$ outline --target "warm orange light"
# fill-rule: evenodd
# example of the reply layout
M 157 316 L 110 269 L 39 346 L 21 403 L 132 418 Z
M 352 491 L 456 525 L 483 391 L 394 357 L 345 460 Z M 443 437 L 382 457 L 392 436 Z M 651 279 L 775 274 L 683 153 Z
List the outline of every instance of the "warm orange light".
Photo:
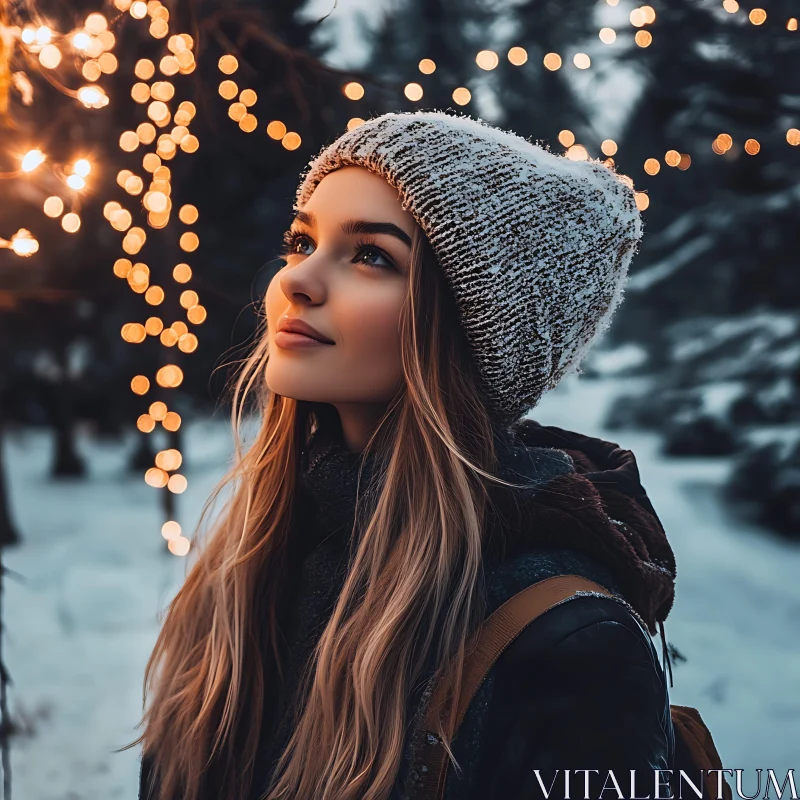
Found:
M 189 353 L 194 352 L 198 346 L 198 340 L 195 334 L 187 333 L 179 338 L 178 343 L 178 347 L 182 352 Z
M 168 478 L 167 488 L 171 492 L 177 494 L 182 494 L 186 489 L 188 485 L 187 479 L 182 474 L 174 474 Z
M 181 534 L 181 527 L 179 523 L 173 520 L 164 523 L 161 530 L 162 535 L 166 540 L 171 541 L 177 539 Z
M 343 88 L 343 92 L 347 98 L 354 101 L 363 98 L 365 92 L 363 86 L 357 82 L 348 82 Z
M 187 252 L 193 252 L 199 247 L 199 238 L 197 234 L 191 231 L 182 233 L 179 242 L 181 249 Z
M 150 381 L 145 375 L 136 375 L 131 381 L 131 388 L 134 393 L 140 396 L 146 394 L 150 387 Z
M 551 71 L 558 70 L 562 65 L 562 60 L 559 54 L 550 52 L 546 54 L 543 59 L 543 64 L 545 68 Z
M 188 309 L 198 304 L 199 302 L 199 297 L 196 291 L 190 290 L 186 290 L 181 293 L 179 302 L 183 308 Z
M 158 370 L 156 376 L 156 380 L 159 385 L 166 388 L 175 388 L 181 384 L 183 380 L 183 371 L 176 365 L 166 365 Z
M 410 101 L 415 102 L 419 101 L 423 96 L 424 92 L 422 86 L 418 83 L 408 83 L 404 89 L 404 94 Z
M 192 324 L 200 324 L 205 321 L 207 314 L 205 307 L 201 305 L 197 305 L 187 310 L 187 317 Z
M 237 94 L 239 90 L 237 84 L 231 80 L 224 80 L 219 84 L 218 91 L 219 95 L 227 100 L 232 100 Z
M 645 172 L 649 175 L 656 175 L 660 170 L 660 163 L 657 159 L 653 158 L 648 158 L 644 163 L 644 168 Z
M 476 64 L 482 69 L 489 71 L 495 69 L 499 63 L 499 58 L 496 52 L 491 50 L 481 50 L 476 56 Z
M 81 224 L 81 220 L 78 214 L 73 212 L 69 212 L 61 218 L 62 228 L 69 233 L 74 233 L 78 231 Z
M 278 120 L 273 120 L 268 124 L 266 130 L 271 139 L 280 140 L 286 135 L 287 130 L 285 124 Z
M 591 61 L 589 56 L 585 53 L 576 53 L 573 58 L 573 62 L 576 67 L 580 69 L 588 69 L 591 65 Z
M 247 88 L 242 91 L 239 97 L 239 101 L 243 104 L 248 108 L 253 105 L 257 102 L 257 93 L 252 89 Z
M 145 482 L 153 488 L 162 488 L 168 485 L 169 477 L 166 472 L 158 468 L 155 467 L 148 469 L 145 475 Z
M 528 54 L 526 48 L 515 46 L 509 49 L 507 56 L 510 63 L 516 66 L 520 66 L 526 63 L 528 59 Z
M 612 156 L 616 154 L 618 149 L 618 145 L 614 140 L 610 139 L 605 139 L 601 144 L 601 150 L 604 154 L 608 156 Z
M 187 204 L 181 207 L 179 211 L 179 219 L 185 224 L 194 224 L 197 220 L 199 216 L 199 213 L 195 205 Z
M 179 335 L 171 328 L 164 328 L 160 334 L 160 340 L 161 344 L 167 347 L 173 347 L 178 341 Z
M 153 336 L 158 336 L 163 329 L 163 321 L 159 317 L 151 316 L 145 321 L 145 329 L 148 335 Z
M 149 414 L 141 414 L 137 420 L 137 427 L 141 432 L 148 433 L 152 432 L 155 428 L 156 422 Z
M 187 555 L 190 550 L 191 546 L 190 540 L 182 536 L 168 541 L 167 545 L 170 552 L 174 555 L 182 557 Z
M 580 144 L 574 144 L 565 152 L 568 159 L 576 161 L 587 160 L 589 157 L 588 152 L 584 146 Z
M 225 74 L 233 74 L 238 68 L 238 60 L 232 55 L 224 55 L 219 59 L 218 66 L 221 72 Z
M 565 129 L 559 132 L 558 137 L 559 142 L 565 147 L 570 147 L 575 141 L 575 136 L 573 132 L 567 129 Z
M 599 31 L 599 37 L 601 41 L 605 44 L 611 44 L 615 42 L 616 38 L 616 32 L 613 28 L 605 27 Z
M 751 139 L 747 139 L 744 145 L 745 152 L 751 155 L 758 154 L 761 148 L 760 143 L 755 139 L 749 138 Z
M 170 449 L 158 452 L 155 457 L 155 462 L 156 466 L 165 471 L 170 472 L 179 469 L 182 463 L 182 454 L 176 449 Z
M 296 132 L 288 131 L 281 140 L 284 148 L 291 151 L 299 148 L 302 140 L 300 136 Z
M 122 326 L 121 333 L 123 339 L 130 343 L 142 343 L 146 337 L 146 333 L 144 325 L 137 323 L 127 323 Z
M 161 401 L 155 401 L 150 406 L 148 412 L 151 417 L 157 421 L 162 421 L 167 413 L 167 407 L 165 403 Z
M 192 278 L 192 271 L 190 266 L 184 263 L 180 263 L 173 268 L 173 279 L 179 283 L 186 283 Z
M 165 429 L 172 432 L 176 431 L 180 428 L 181 422 L 181 417 L 177 412 L 169 411 L 163 419 L 162 424 Z
M 43 205 L 43 211 L 48 217 L 55 218 L 61 215 L 64 208 L 64 204 L 61 198 L 57 196 L 50 196 L 45 201 Z
M 153 306 L 161 304 L 163 302 L 165 295 L 164 290 L 158 286 L 150 286 L 145 293 L 145 300 L 148 304 Z

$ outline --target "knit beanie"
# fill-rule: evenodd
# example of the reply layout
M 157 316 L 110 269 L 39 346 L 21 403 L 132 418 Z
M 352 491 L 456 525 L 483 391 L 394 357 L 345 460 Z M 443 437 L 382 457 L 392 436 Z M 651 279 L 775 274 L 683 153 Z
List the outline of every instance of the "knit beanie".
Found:
M 379 175 L 397 189 L 404 209 L 411 213 L 427 237 L 455 297 L 463 330 L 476 360 L 489 410 L 504 423 L 514 422 L 536 405 L 543 393 L 555 387 L 566 374 L 580 373 L 579 364 L 607 328 L 622 299 L 628 268 L 642 235 L 642 220 L 635 201 L 632 180 L 598 160 L 572 160 L 472 117 L 433 111 L 385 114 L 367 121 L 340 136 L 309 163 L 297 191 L 295 210 L 301 211 L 324 176 L 342 166 L 359 165 Z

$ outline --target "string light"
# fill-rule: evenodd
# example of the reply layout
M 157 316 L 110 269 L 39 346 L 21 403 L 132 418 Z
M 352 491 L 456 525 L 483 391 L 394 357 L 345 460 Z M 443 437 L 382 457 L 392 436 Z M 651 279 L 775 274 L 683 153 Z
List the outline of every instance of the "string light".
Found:
M 146 376 L 142 375 L 138 375 L 131 380 L 131 389 L 134 394 L 142 395 L 147 394 L 150 390 L 150 382 Z
M 283 139 L 287 132 L 287 128 L 283 122 L 276 120 L 272 120 L 267 126 L 266 130 L 269 137 L 279 141 Z
M 761 148 L 760 143 L 756 139 L 750 138 L 745 141 L 744 148 L 745 152 L 750 155 L 755 155 L 759 153 Z
M 476 63 L 481 69 L 489 71 L 495 69 L 499 63 L 499 58 L 496 52 L 491 50 L 481 50 L 476 57 Z
M 295 132 L 289 131 L 282 137 L 281 142 L 284 148 L 288 150 L 295 150 L 299 148 L 302 141 L 300 136 Z
M 543 64 L 545 68 L 551 71 L 557 71 L 562 65 L 562 60 L 559 54 L 550 52 L 546 54 L 543 59 Z
M 570 147 L 575 141 L 575 136 L 573 132 L 569 130 L 563 130 L 559 132 L 558 137 L 559 142 L 565 147 Z
M 37 252 L 39 248 L 39 243 L 29 230 L 21 228 L 8 240 L 0 238 L 0 248 L 6 249 L 10 249 L 17 255 L 23 257 L 27 257 L 31 256 Z
M 188 34 L 170 34 L 169 10 L 158 0 L 141 1 L 114 0 L 115 7 L 122 12 L 128 11 L 134 19 L 148 19 L 148 31 L 153 38 L 164 42 L 167 52 L 155 59 L 139 58 L 134 65 L 131 98 L 142 107 L 147 118 L 131 130 L 120 133 L 119 144 L 122 153 L 134 153 L 140 148 L 155 147 L 142 155 L 143 177 L 129 169 L 120 169 L 116 175 L 116 184 L 129 195 L 142 196 L 141 205 L 146 213 L 148 226 L 154 229 L 166 229 L 173 211 L 171 171 L 167 163 L 179 152 L 194 153 L 199 147 L 199 141 L 189 128 L 196 114 L 196 107 L 189 101 L 182 101 L 174 111 L 171 106 L 176 94 L 176 86 L 169 78 L 177 74 L 190 74 L 196 67 L 193 51 L 194 39 Z M 194 352 L 199 342 L 183 320 L 167 327 L 159 316 L 148 316 L 144 324 L 130 321 L 122 327 L 121 334 L 125 341 L 138 345 L 148 337 L 157 337 L 165 347 L 178 345 L 182 352 Z M 151 307 L 163 305 L 167 292 L 165 287 L 152 283 L 150 266 L 123 256 L 114 262 L 113 271 L 120 278 Z M 117 201 L 108 201 L 103 208 L 104 215 L 114 229 L 124 233 L 120 247 L 129 255 L 139 253 L 149 240 L 145 228 L 134 224 L 132 213 Z M 147 470 L 144 477 L 148 485 L 180 494 L 187 486 L 185 477 L 169 474 L 180 467 L 183 457 L 177 449 L 171 448 L 157 453 L 154 466 Z M 157 370 L 153 381 L 143 374 L 131 379 L 131 392 L 145 398 L 154 386 L 166 389 L 178 388 L 184 380 L 183 369 L 171 362 Z M 160 423 L 167 432 L 179 431 L 182 419 L 160 399 L 149 403 L 148 410 L 137 418 L 137 430 L 151 434 Z M 179 524 L 170 519 L 161 530 L 175 555 L 186 555 L 190 548 L 190 541 L 182 536 Z M 257 99 L 254 90 L 241 91 L 233 80 L 222 80 L 219 93 L 228 100 L 238 99 L 243 108 L 254 105 Z M 193 225 L 199 218 L 197 207 L 185 202 L 178 210 L 178 219 L 185 225 Z M 199 246 L 199 238 L 194 231 L 183 231 L 179 237 L 180 248 L 193 253 Z M 192 273 L 190 265 L 181 263 L 172 268 L 172 277 L 178 285 L 190 281 Z M 117 70 L 118 62 L 95 52 L 99 72 L 109 73 Z M 228 76 L 238 69 L 237 58 L 227 54 L 220 59 L 219 69 Z M 113 43 L 113 36 L 98 16 L 92 23 L 97 29 L 96 37 L 106 36 L 103 47 Z M 70 177 L 85 178 L 89 171 L 78 161 Z M 94 39 L 89 36 L 78 41 L 90 56 Z M 200 308 L 194 291 L 190 297 L 193 307 Z M 158 71 L 166 78 L 150 83 Z M 98 70 L 92 67 L 89 73 L 96 77 Z
M 582 145 L 578 144 L 574 144 L 568 148 L 566 155 L 570 160 L 579 161 L 587 160 L 589 156 L 587 149 Z
M 507 57 L 511 65 L 520 66 L 526 63 L 528 59 L 528 54 L 525 48 L 518 46 L 513 46 L 508 52 Z
M 576 53 L 573 58 L 573 62 L 576 67 L 580 69 L 587 69 L 591 66 L 591 62 L 590 58 L 587 54 L 583 53 Z
M 422 86 L 418 83 L 411 82 L 407 84 L 404 89 L 405 96 L 410 100 L 415 102 L 420 100 L 424 94 Z
M 605 27 L 600 30 L 598 35 L 601 41 L 605 44 L 611 44 L 615 42 L 616 38 L 616 32 L 613 28 Z
M 364 88 L 359 82 L 348 82 L 343 88 L 343 93 L 348 99 L 356 101 L 362 99 L 365 93 Z
M 659 172 L 661 167 L 660 163 L 657 159 L 653 158 L 648 158 L 644 163 L 644 168 L 645 172 L 649 175 L 655 175 Z

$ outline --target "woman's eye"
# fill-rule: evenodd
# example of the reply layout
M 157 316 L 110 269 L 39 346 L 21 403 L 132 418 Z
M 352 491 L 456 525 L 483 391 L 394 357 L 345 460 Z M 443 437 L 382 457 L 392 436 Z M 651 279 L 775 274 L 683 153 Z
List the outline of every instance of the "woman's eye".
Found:
M 360 249 L 356 260 L 369 266 L 390 269 L 394 266 L 389 259 L 385 256 L 377 248 L 367 246 Z
M 302 235 L 295 237 L 292 252 L 305 255 L 309 255 L 313 250 L 313 245 L 307 237 Z

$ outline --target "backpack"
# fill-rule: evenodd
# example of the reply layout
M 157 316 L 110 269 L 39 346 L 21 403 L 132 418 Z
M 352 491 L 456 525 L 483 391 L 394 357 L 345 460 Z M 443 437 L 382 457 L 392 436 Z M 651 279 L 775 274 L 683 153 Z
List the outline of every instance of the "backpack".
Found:
M 612 592 L 597 583 L 578 575 L 560 575 L 533 584 L 510 598 L 483 622 L 470 641 L 464 666 L 461 695 L 455 727 L 451 733 L 451 740 L 462 721 L 472 699 L 501 653 L 532 621 L 555 605 L 570 599 L 580 592 L 590 591 L 612 596 Z M 695 708 L 671 704 L 670 709 L 675 735 L 675 756 L 672 766 L 674 776 L 682 769 L 697 785 L 696 775 L 699 770 L 722 769 L 722 764 L 709 730 Z M 423 748 L 420 758 L 420 800 L 443 800 L 449 760 L 435 729 L 439 709 L 447 696 L 452 679 L 447 673 L 436 687 L 429 703 L 423 725 Z M 716 779 L 714 775 L 705 774 L 703 800 L 715 800 Z M 731 790 L 722 773 L 715 773 L 721 775 L 722 800 L 731 800 Z

